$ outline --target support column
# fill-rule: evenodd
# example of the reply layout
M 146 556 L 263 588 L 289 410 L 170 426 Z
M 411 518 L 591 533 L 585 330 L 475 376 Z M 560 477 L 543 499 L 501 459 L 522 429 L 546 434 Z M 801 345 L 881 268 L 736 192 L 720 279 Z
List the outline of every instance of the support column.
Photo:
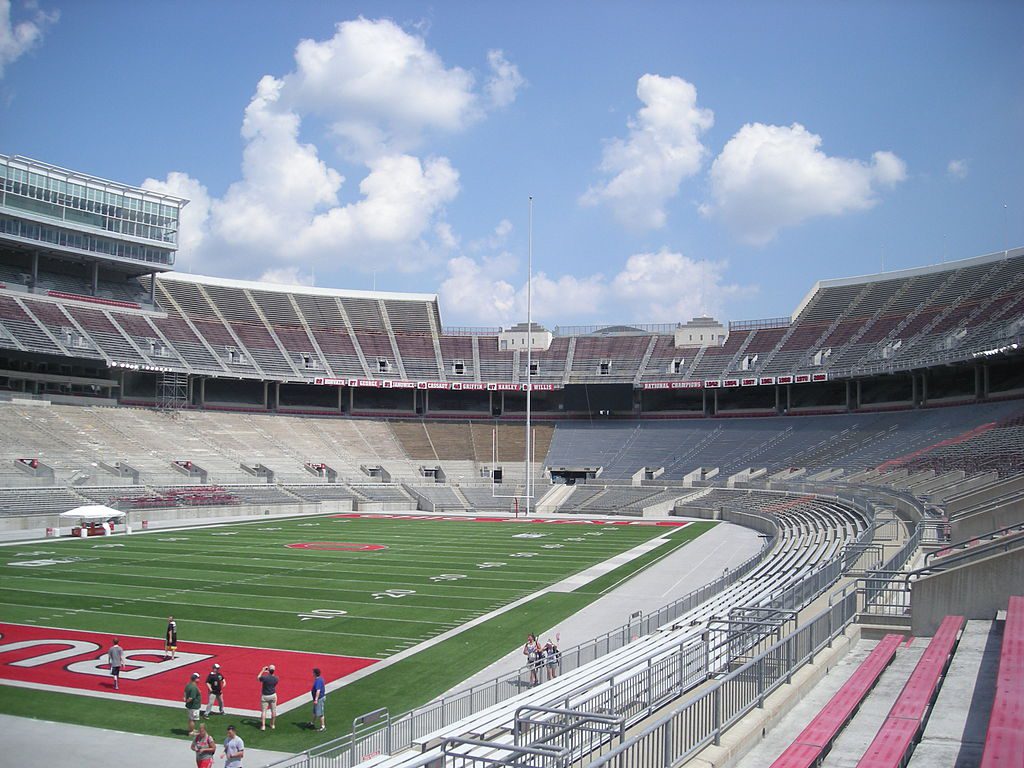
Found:
M 712 415 L 717 415 L 719 411 L 718 406 L 718 396 L 719 390 L 715 389 L 713 392 L 713 398 L 712 405 L 713 411 Z
M 199 406 L 204 409 L 206 404 L 205 397 L 205 378 L 201 378 L 199 381 L 200 386 L 199 389 Z
M 344 413 L 343 389 L 342 387 L 337 387 L 337 409 L 339 413 Z
M 99 266 L 99 261 L 94 261 L 92 266 L 91 295 L 96 296 L 98 292 Z
M 349 387 L 348 391 L 349 397 L 349 413 L 351 414 L 354 410 L 354 388 Z
M 921 405 L 926 405 L 928 401 L 929 393 L 928 395 L 927 371 L 923 371 L 921 374 L 921 388 L 920 397 Z
M 982 366 L 979 365 L 974 367 L 975 389 L 975 398 L 980 400 L 984 398 L 984 383 Z
M 918 375 L 911 373 L 912 390 L 911 395 L 912 406 L 915 408 L 919 405 L 919 396 Z
M 781 415 L 783 410 L 782 406 L 780 385 L 774 385 L 775 403 L 775 410 L 777 415 Z
M 272 403 L 274 412 L 279 411 L 280 405 L 280 395 L 281 381 L 274 381 L 273 399 Z
M 157 273 L 151 273 L 151 278 L 149 292 L 149 300 L 150 304 L 155 305 L 155 289 L 156 279 Z
M 857 379 L 856 384 L 855 394 L 856 398 L 855 405 L 855 409 L 860 409 L 862 401 L 862 392 L 861 381 Z
M 263 383 L 263 388 L 262 407 L 266 410 L 268 406 L 268 396 L 269 382 L 265 381 Z
M 34 291 L 38 284 L 39 260 L 39 254 L 35 250 L 32 254 L 31 270 L 32 278 L 31 277 L 32 283 L 31 287 Z
M 983 380 L 982 399 L 987 399 L 990 391 L 990 382 L 989 367 L 986 363 L 982 365 Z
M 791 398 L 792 385 L 785 385 L 786 389 L 786 413 L 789 414 L 792 408 L 792 396 Z
M 846 380 L 845 385 L 845 407 L 847 412 L 853 410 L 853 405 L 851 401 L 852 389 L 852 383 L 850 380 Z

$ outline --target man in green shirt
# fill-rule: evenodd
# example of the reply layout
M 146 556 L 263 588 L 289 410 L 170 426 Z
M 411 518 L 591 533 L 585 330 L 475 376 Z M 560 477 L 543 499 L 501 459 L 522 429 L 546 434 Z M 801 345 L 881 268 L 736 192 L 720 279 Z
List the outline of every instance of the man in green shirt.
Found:
M 185 707 L 188 713 L 189 723 L 189 737 L 193 737 L 196 735 L 195 726 L 200 719 L 201 701 L 201 694 L 196 681 L 200 678 L 199 674 L 194 672 L 184 690 L 184 701 Z

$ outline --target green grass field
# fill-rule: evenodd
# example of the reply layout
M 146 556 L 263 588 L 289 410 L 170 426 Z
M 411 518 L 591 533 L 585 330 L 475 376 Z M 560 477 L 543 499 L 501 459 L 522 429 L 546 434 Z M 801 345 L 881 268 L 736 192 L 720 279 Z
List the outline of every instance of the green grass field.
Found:
M 344 733 L 353 716 L 384 705 L 396 714 L 427 701 L 519 646 L 527 631 L 545 631 L 630 576 L 705 531 L 709 524 L 692 524 L 683 528 L 530 524 L 320 517 L 77 541 L 0 548 L 0 620 L 10 623 L 160 638 L 169 613 L 178 620 L 180 640 L 385 659 L 660 535 L 669 539 L 653 551 L 571 592 L 545 594 L 344 687 L 329 700 L 332 727 L 328 734 L 312 734 L 298 727 L 309 717 L 304 708 L 283 717 L 277 732 L 243 734 L 253 747 L 293 751 Z M 0 712 L 169 736 L 180 731 L 181 709 L 42 691 L 26 697 L 23 689 L 0 685 Z M 296 542 L 338 542 L 385 545 L 377 551 L 321 551 L 286 547 Z M 39 567 L 8 565 L 30 557 L 60 559 L 71 555 L 82 560 Z M 255 703 L 230 700 L 228 705 L 255 708 Z

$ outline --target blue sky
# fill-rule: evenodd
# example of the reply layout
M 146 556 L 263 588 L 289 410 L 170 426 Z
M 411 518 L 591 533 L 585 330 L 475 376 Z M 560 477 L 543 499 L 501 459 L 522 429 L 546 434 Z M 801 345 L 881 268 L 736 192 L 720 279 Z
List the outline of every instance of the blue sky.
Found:
M 1017 2 L 785 3 L 563 3 L 81 2 L 0 0 L 0 149 L 130 183 L 143 183 L 191 198 L 178 268 L 214 275 L 340 287 L 439 292 L 447 324 L 494 325 L 524 318 L 528 195 L 534 202 L 535 315 L 549 324 L 676 321 L 703 310 L 734 320 L 789 314 L 816 279 L 872 273 L 982 254 L 1024 244 L 1024 4 Z

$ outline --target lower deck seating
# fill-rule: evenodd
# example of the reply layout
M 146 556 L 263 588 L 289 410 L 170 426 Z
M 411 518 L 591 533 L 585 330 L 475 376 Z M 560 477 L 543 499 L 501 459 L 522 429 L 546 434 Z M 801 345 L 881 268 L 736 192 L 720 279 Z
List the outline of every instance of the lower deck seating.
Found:
M 955 649 L 965 622 L 963 616 L 947 616 L 940 625 L 914 670 L 868 749 L 857 764 L 857 768 L 898 768 L 904 766 L 916 740 L 919 736 Z
M 1024 765 L 1024 596 L 1012 596 L 1009 601 L 1000 657 L 995 696 L 982 756 L 981 768 L 998 768 Z
M 903 640 L 901 635 L 889 634 L 880 642 L 831 700 L 801 733 L 785 752 L 773 762 L 771 768 L 810 768 L 817 765 L 830 748 L 833 741 L 853 715 L 895 656 L 898 647 Z

